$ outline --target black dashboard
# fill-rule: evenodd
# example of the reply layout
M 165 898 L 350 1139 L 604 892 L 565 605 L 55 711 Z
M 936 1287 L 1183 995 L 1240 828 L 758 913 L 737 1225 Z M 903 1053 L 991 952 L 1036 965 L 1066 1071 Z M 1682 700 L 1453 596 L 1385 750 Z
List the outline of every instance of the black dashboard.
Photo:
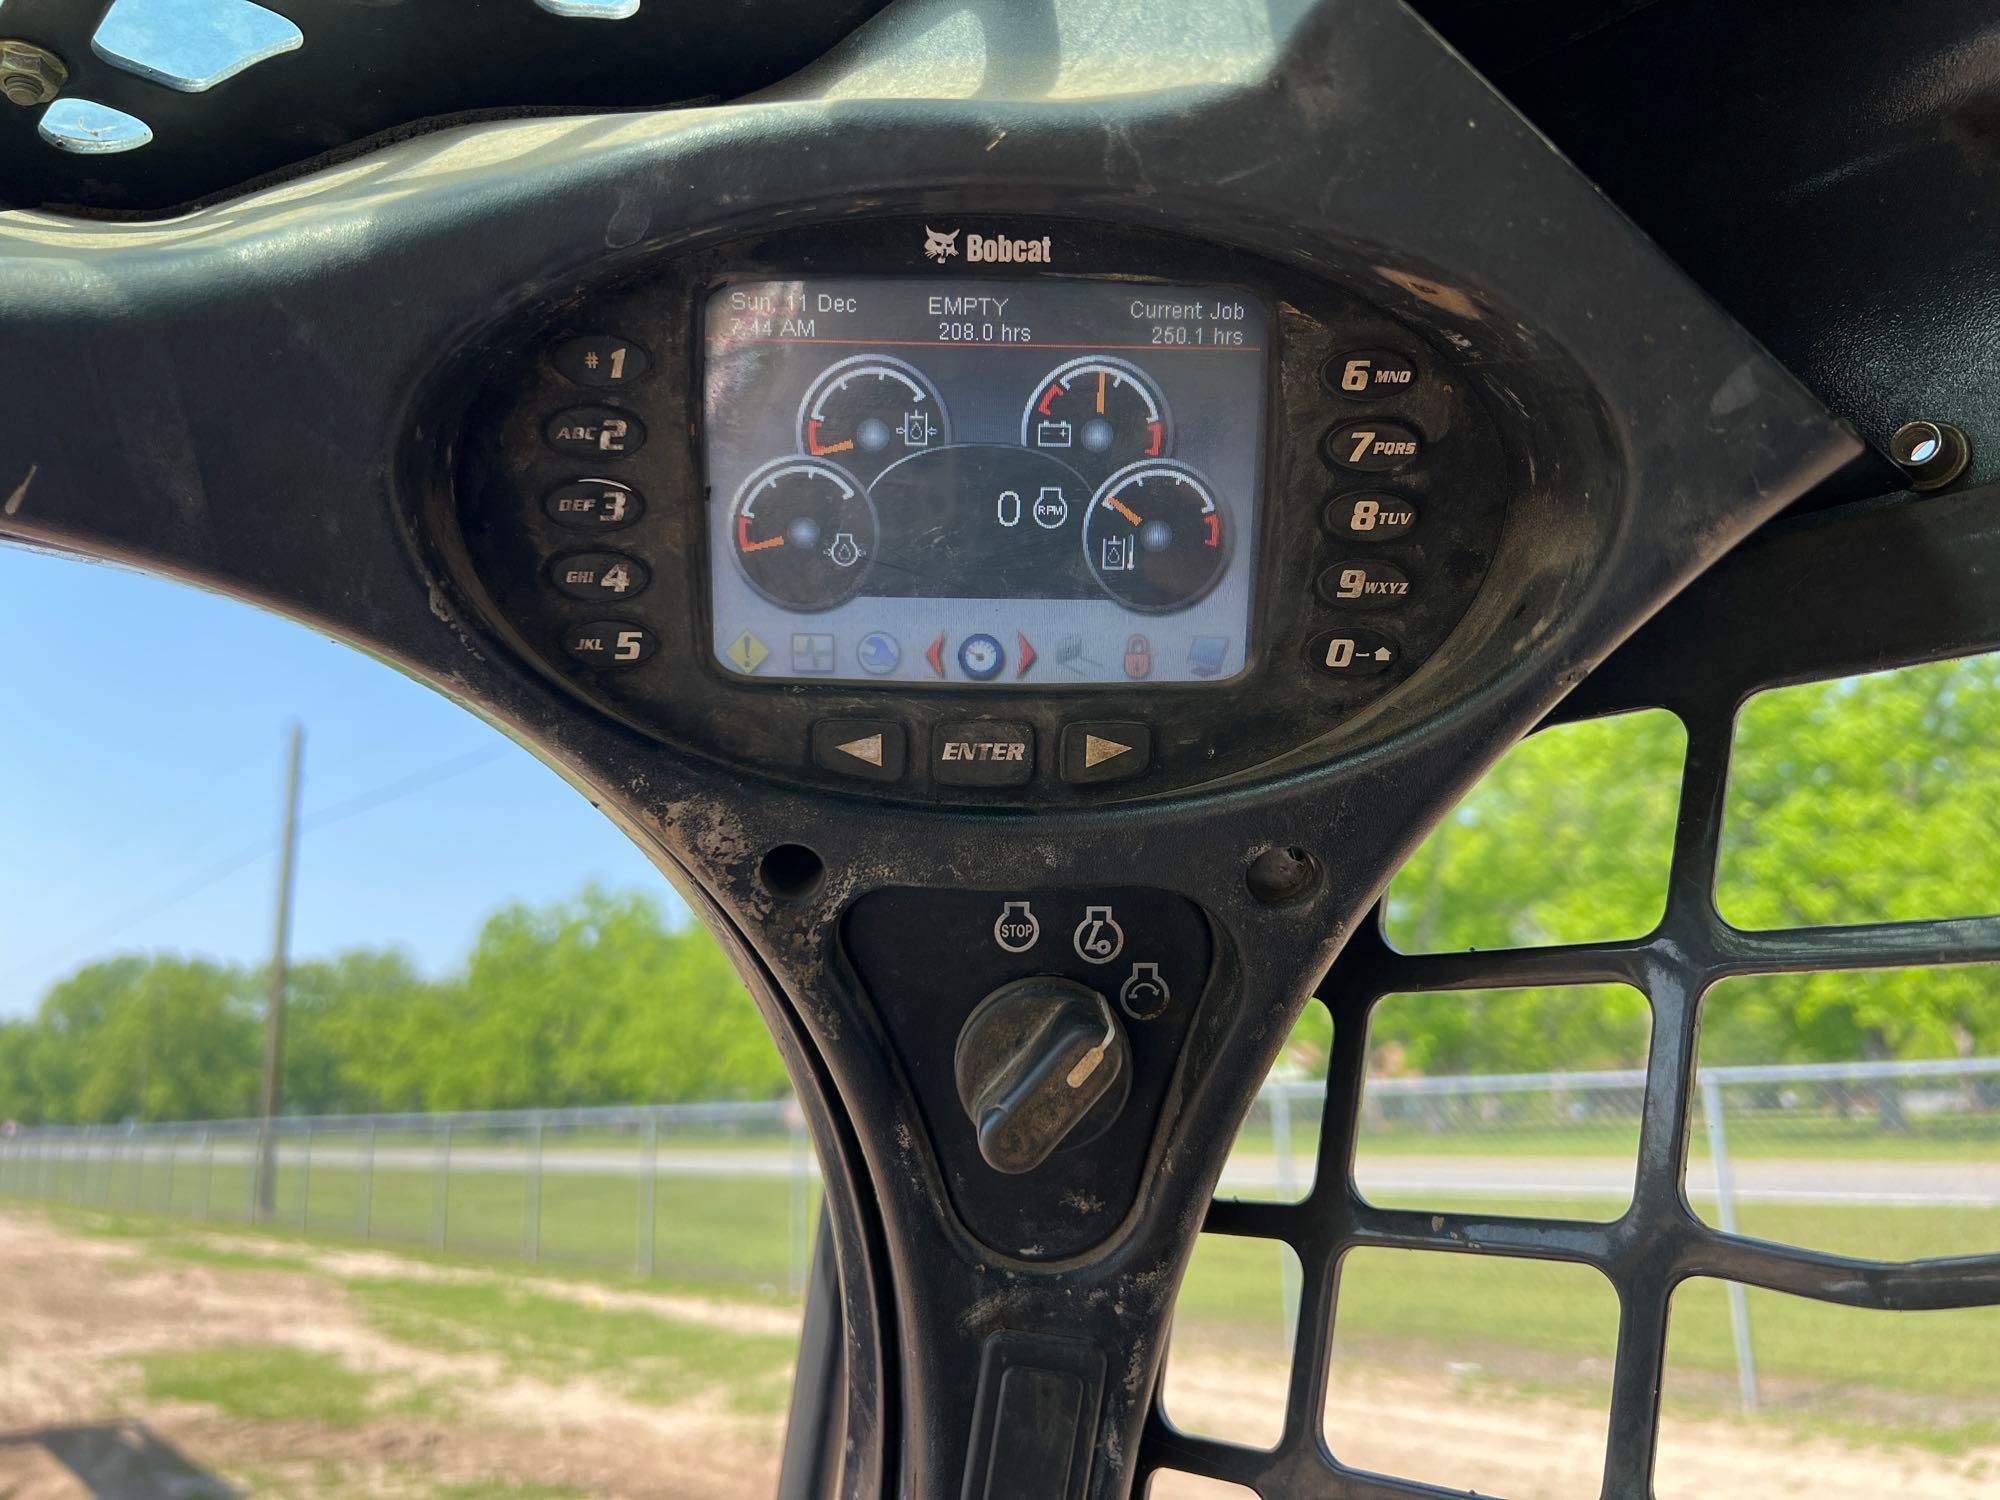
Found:
M 1242 1482 L 1263 1494 L 1416 1493 L 1335 1467 L 1300 1396 L 1281 1452 L 1257 1456 L 1165 1430 L 1153 1401 L 1180 1273 L 1205 1226 L 1294 1243 L 1304 1264 L 1298 1392 L 1322 1394 L 1339 1256 L 1356 1244 L 1491 1251 L 1492 1225 L 1370 1208 L 1345 1188 L 1354 1116 L 1326 1118 L 1321 1189 L 1302 1205 L 1214 1203 L 1228 1145 L 1290 1028 L 1343 950 L 1371 961 L 1366 916 L 1394 871 L 1479 774 L 1695 577 L 1855 454 L 1852 437 L 1406 6 L 1369 0 L 1230 5 L 1178 0 L 898 0 L 818 63 L 747 98 L 657 113 L 464 122 L 157 224 L 0 214 L 0 327 L 19 379 L 0 405 L 0 536 L 192 580 L 333 634 L 451 695 L 525 743 L 628 832 L 720 939 L 778 1042 L 820 1156 L 836 1277 L 827 1484 L 800 1493 L 1127 1498 L 1166 1466 Z M 1709 1246 L 1658 1221 L 1530 1228 L 1525 1250 L 1615 1270 L 1636 1318 Z M 1663 1070 L 1687 1063 L 1695 1010 L 1642 951 L 1552 956 L 1552 981 L 1648 983 Z M 1370 979 L 1335 1022 L 1328 1098 L 1358 1098 Z M 1650 1084 L 1645 1159 L 1664 1174 L 1689 1136 L 1663 1072 Z M 1618 1360 L 1632 1411 L 1658 1393 L 1659 1347 L 1640 1342 Z M 282 67 L 365 51 L 359 15 Z M 1651 1454 L 1628 1441 L 1606 1468 L 1642 1494 Z M 679 12 L 646 5 L 632 35 L 678 43 Z M 103 197 L 129 204 L 137 154 L 103 168 Z M 185 187 L 199 142 L 157 114 Z M 1455 956 L 1425 962 L 1418 987 L 1448 988 L 1469 973 Z M 1645 1201 L 1683 1207 L 1666 1174 Z
M 1333 282 L 1277 271 L 1198 242 L 1065 221 L 953 216 L 949 228 L 911 217 L 707 249 L 573 296 L 499 336 L 526 356 L 484 373 L 458 438 L 452 514 L 468 590 L 553 676 L 600 708 L 655 736 L 790 779 L 926 800 L 1055 801 L 1155 794 L 1241 773 L 1325 734 L 1416 672 L 1457 626 L 1492 563 L 1523 466 L 1485 400 L 1434 340 Z

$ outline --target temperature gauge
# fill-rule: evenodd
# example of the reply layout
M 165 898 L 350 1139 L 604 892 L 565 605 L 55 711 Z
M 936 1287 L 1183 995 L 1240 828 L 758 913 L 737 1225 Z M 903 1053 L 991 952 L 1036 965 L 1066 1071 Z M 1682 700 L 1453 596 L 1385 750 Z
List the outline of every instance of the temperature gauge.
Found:
M 827 462 L 788 457 L 766 465 L 752 474 L 739 491 L 731 511 L 730 534 L 737 562 L 752 588 L 771 601 L 802 613 L 829 609 L 855 596 L 873 563 L 878 537 L 874 505 L 853 478 Z
M 810 388 L 800 406 L 798 443 L 806 455 L 829 460 L 870 482 L 889 464 L 912 454 L 951 443 L 949 415 L 934 384 L 913 366 L 889 356 L 865 355 L 842 360 L 824 370 Z
M 1209 483 L 1189 466 L 1169 461 L 1143 461 L 1118 471 L 1098 489 L 1085 516 L 1083 539 L 1087 563 L 1099 584 L 1117 601 L 1135 611 L 1163 613 L 1186 607 L 1205 595 L 1222 574 L 1228 556 L 1223 518 Z
M 1086 357 L 1063 364 L 1045 376 L 1029 399 L 1022 418 L 1021 441 L 1025 445 L 1099 474 L 1143 458 L 1160 458 L 1168 452 L 1169 420 L 1163 396 L 1144 373 L 1126 361 L 1105 357 Z

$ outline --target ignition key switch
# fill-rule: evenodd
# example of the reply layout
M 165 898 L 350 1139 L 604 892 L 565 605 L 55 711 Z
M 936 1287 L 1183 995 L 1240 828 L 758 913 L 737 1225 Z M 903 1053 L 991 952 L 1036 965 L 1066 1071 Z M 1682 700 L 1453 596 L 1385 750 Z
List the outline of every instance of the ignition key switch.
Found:
M 1037 1167 L 1103 1102 L 1102 1118 L 1115 1114 L 1129 1085 L 1127 1040 L 1105 997 L 1079 982 L 1056 977 L 1031 977 L 1007 983 L 984 998 L 968 1018 L 958 1038 L 954 1060 L 959 1097 L 974 1126 L 982 1158 L 996 1171 L 1020 1175 Z

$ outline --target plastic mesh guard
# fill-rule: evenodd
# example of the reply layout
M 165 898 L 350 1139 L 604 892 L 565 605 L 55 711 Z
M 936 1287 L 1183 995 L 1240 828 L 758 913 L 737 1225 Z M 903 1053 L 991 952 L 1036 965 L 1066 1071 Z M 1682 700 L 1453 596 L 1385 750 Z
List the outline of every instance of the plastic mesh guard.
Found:
M 2000 959 L 2000 917 L 1747 933 L 1724 924 L 1712 900 L 1735 713 L 1747 696 L 1768 687 L 1981 652 L 2000 646 L 2000 531 L 1989 492 L 1824 513 L 1774 528 L 1741 549 L 1611 658 L 1559 710 L 1552 723 L 1656 706 L 1678 713 L 1689 733 L 1667 907 L 1657 930 L 1643 941 L 1463 954 L 1402 955 L 1386 945 L 1375 922 L 1356 936 L 1319 989 L 1336 1022 L 1314 1192 L 1297 1204 L 1216 1200 L 1206 1220 L 1208 1233 L 1282 1240 L 1295 1250 L 1304 1273 L 1282 1441 L 1270 1452 L 1189 1437 L 1173 1429 L 1155 1402 L 1134 1493 L 1144 1494 L 1155 1470 L 1172 1469 L 1247 1486 L 1268 1500 L 1351 1500 L 1460 1493 L 1342 1466 L 1321 1435 L 1344 1255 L 1364 1246 L 1566 1261 L 1593 1267 L 1614 1285 L 1621 1307 L 1602 1495 L 1605 1500 L 1647 1500 L 1656 1452 L 1671 1295 L 1685 1279 L 1708 1276 L 1854 1308 L 1913 1311 L 2000 1305 L 2000 1253 L 1903 1263 L 1870 1262 L 1754 1241 L 1703 1224 L 1682 1195 L 1701 999 L 1714 983 L 1736 975 L 1947 964 Z M 1352 1177 L 1371 1010 L 1388 993 L 1615 981 L 1632 984 L 1651 998 L 1653 1025 L 1634 1202 L 1612 1223 L 1383 1208 L 1363 1201 Z

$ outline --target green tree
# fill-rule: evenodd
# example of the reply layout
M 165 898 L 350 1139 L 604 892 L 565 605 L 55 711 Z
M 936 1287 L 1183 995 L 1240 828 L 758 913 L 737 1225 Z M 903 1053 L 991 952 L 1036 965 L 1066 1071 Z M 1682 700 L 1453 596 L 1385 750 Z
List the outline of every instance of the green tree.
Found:
M 459 1008 L 461 1064 L 444 1083 L 433 1107 L 472 1107 L 463 1100 L 492 1101 L 476 1107 L 776 1096 L 785 1086 L 784 1073 L 755 1008 L 710 935 L 696 927 L 669 928 L 652 898 L 639 892 L 612 894 L 591 886 L 572 900 L 537 909 L 514 905 L 496 914 L 484 925 L 467 965 Z
M 205 1118 L 246 1113 L 254 1098 L 257 1063 L 257 1030 L 240 971 L 208 962 L 169 956 L 142 958 L 129 956 L 89 966 L 50 990 L 37 1015 L 41 1112 L 46 1118 L 79 1122 Z
M 1952 917 L 2000 912 L 2000 768 L 2000 654 L 1772 690 L 1753 698 L 1740 714 L 1734 744 L 1717 890 L 1718 909 L 1734 926 L 1762 929 Z M 1772 976 L 1727 989 L 1731 1002 L 1711 1004 L 1705 1021 L 1704 1058 L 1715 1062 L 1777 1057 L 1871 1058 L 1965 1055 L 2000 1050 L 2000 967 L 1974 966 Z

